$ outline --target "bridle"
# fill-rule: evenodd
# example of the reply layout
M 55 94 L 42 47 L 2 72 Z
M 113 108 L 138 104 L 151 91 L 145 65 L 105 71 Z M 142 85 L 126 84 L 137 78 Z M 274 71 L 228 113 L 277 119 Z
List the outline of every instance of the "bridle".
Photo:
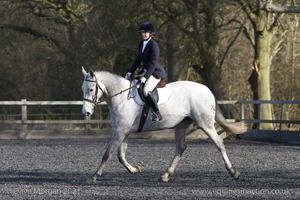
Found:
M 96 84 L 95 96 L 92 100 L 90 99 L 84 98 L 83 100 L 88 102 L 91 103 L 95 104 L 96 105 L 102 103 L 96 99 L 98 99 L 98 92 L 99 88 L 103 93 L 103 90 L 99 84 L 96 78 L 96 80 L 92 80 L 86 79 L 83 81 L 90 82 L 95 82 Z
M 100 85 L 99 84 L 96 77 L 94 78 L 97 80 L 92 80 L 86 79 L 83 81 L 92 82 L 96 83 L 96 87 L 95 96 L 92 100 L 90 99 L 84 98 L 83 100 L 88 102 L 94 104 L 95 106 L 103 102 L 104 101 L 100 101 L 96 100 L 98 99 L 98 94 L 99 88 L 104 94 L 104 91 Z M 140 82 L 138 82 L 134 85 L 132 87 L 131 82 L 130 80 L 130 87 L 124 90 L 122 90 L 119 92 L 107 98 L 112 98 L 123 93 L 124 92 L 133 88 L 140 84 Z M 129 98 L 132 98 L 129 93 Z

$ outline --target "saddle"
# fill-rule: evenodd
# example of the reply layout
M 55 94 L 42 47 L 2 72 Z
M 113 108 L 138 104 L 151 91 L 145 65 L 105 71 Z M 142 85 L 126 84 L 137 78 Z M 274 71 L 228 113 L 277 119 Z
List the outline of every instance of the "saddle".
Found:
M 137 104 L 142 105 L 143 105 L 143 108 L 140 120 L 139 126 L 136 132 L 141 132 L 145 123 L 149 112 L 150 106 L 149 107 L 146 98 L 143 93 L 143 90 L 144 84 L 140 84 L 139 87 L 138 89 L 137 87 L 137 95 L 134 96 L 134 98 Z M 155 101 L 159 104 L 166 103 L 169 99 L 171 95 L 171 93 L 170 89 L 166 87 L 166 82 L 165 78 L 163 78 L 154 89 L 152 92 L 153 97 Z M 134 84 L 136 84 L 138 80 L 134 79 Z M 161 99 L 160 101 L 160 97 L 162 97 Z
M 158 105 L 166 103 L 170 98 L 171 96 L 171 92 L 170 88 L 166 85 L 166 81 L 165 80 L 161 80 L 157 86 L 152 92 L 152 94 L 156 100 L 158 104 Z M 143 89 L 143 84 L 141 84 L 137 87 L 133 87 L 131 90 L 129 96 L 128 94 L 128 98 L 133 98 L 135 102 L 139 105 L 143 106 L 145 103 L 145 98 L 142 91 Z M 133 82 L 132 80 L 131 85 L 135 85 L 137 84 L 139 79 L 133 79 Z
M 163 88 L 167 85 L 166 84 L 165 78 L 162 78 L 155 88 L 153 89 L 152 94 L 154 98 L 155 101 L 158 102 L 159 102 L 159 96 L 157 88 Z M 140 86 L 138 90 L 138 93 L 142 101 L 146 104 L 145 101 L 146 103 L 146 98 L 143 93 L 144 84 L 140 84 Z

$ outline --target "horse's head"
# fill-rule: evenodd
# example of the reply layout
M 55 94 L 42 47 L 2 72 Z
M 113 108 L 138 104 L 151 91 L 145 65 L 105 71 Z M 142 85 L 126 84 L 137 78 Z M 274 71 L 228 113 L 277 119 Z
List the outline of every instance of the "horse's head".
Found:
M 85 70 L 82 66 L 82 71 L 84 78 L 84 80 L 82 85 L 83 97 L 83 102 L 82 113 L 87 116 L 91 115 L 93 114 L 95 105 L 97 105 L 99 102 L 100 97 L 103 95 L 103 90 L 99 84 L 98 80 L 97 80 L 96 76 L 92 70 L 89 73 L 85 71 Z

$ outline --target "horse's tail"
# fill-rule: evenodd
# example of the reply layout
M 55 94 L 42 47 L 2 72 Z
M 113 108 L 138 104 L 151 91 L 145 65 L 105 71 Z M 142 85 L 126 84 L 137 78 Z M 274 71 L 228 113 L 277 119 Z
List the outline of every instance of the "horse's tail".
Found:
M 221 112 L 220 108 L 219 107 L 217 103 L 216 106 L 216 112 L 215 117 L 216 121 L 226 132 L 229 136 L 233 136 L 237 134 L 241 134 L 247 131 L 247 125 L 244 121 L 238 122 L 229 122 L 226 120 Z

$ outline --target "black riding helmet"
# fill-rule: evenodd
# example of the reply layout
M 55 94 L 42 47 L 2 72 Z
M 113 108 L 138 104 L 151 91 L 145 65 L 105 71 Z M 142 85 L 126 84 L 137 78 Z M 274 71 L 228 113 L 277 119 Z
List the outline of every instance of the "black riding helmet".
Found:
M 154 27 L 152 23 L 148 22 L 143 22 L 145 23 L 142 23 L 139 29 L 139 31 L 149 32 L 154 33 Z

